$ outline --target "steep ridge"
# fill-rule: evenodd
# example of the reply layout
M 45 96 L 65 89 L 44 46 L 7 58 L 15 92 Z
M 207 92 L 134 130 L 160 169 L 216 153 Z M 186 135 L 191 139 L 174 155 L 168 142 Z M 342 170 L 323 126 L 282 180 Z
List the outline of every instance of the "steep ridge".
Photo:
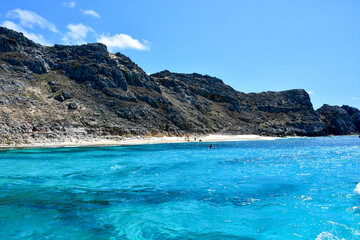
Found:
M 318 113 L 314 111 L 308 94 L 301 89 L 278 92 L 267 92 L 246 94 L 235 90 L 217 78 L 199 74 L 182 74 L 163 71 L 149 76 L 138 66 L 127 57 L 120 53 L 112 54 L 108 52 L 106 46 L 100 43 L 77 46 L 56 45 L 52 47 L 41 46 L 26 38 L 20 33 L 0 27 L 0 136 L 3 144 L 49 141 L 67 141 L 78 139 L 99 137 L 147 135 L 174 135 L 215 133 L 271 135 L 282 136 L 294 135 L 305 136 L 318 136 L 326 134 L 326 127 Z
M 195 74 L 180 74 L 164 71 L 150 76 L 158 81 L 164 94 L 176 106 L 182 106 L 184 110 L 191 110 L 191 117 L 196 121 L 201 123 L 202 128 L 209 129 L 215 132 L 224 132 L 236 134 L 255 134 L 285 136 L 289 135 L 312 136 L 323 134 L 324 126 L 320 119 L 319 115 L 314 111 L 308 94 L 302 89 L 279 92 L 267 92 L 246 94 L 235 90 L 229 86 L 225 85 L 220 79 L 205 75 Z

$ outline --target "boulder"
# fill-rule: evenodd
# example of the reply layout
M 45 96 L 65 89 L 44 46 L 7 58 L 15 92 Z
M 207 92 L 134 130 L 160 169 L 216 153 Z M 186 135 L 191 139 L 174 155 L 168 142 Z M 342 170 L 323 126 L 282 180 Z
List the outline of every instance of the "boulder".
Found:
M 51 89 L 51 90 L 53 93 L 58 91 L 59 89 L 60 88 L 56 86 L 52 86 Z
M 61 93 L 65 100 L 72 98 L 72 94 L 66 91 L 62 91 L 62 93 Z
M 55 96 L 54 99 L 61 102 L 65 101 L 65 99 L 62 94 L 59 94 Z
M 76 103 L 74 102 L 72 102 L 68 104 L 68 110 L 76 110 L 78 108 Z

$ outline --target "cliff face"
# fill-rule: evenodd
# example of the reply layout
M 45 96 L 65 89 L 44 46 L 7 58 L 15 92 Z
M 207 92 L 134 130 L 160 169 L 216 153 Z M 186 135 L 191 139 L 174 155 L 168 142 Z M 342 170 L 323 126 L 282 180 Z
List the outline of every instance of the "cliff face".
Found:
M 311 136 L 325 135 L 326 126 L 313 108 L 308 95 L 304 90 L 292 90 L 280 92 L 269 92 L 245 94 L 237 91 L 223 83 L 221 79 L 199 74 L 181 74 L 164 71 L 149 76 L 127 57 L 119 53 L 113 54 L 108 53 L 105 44 L 89 44 L 78 46 L 62 46 L 46 47 L 33 43 L 21 34 L 5 28 L 0 28 L 0 135 L 3 143 L 33 141 L 34 139 L 47 141 L 99 136 L 160 135 L 171 135 L 217 133 L 273 135 L 280 136 L 292 135 Z
M 280 92 L 267 92 L 246 94 L 241 92 L 236 91 L 223 83 L 220 79 L 204 75 L 196 74 L 178 74 L 165 71 L 151 75 L 151 77 L 158 82 L 162 89 L 164 95 L 176 106 L 180 108 L 183 113 L 182 116 L 186 115 L 186 111 L 190 110 L 191 114 L 188 119 L 181 119 L 181 122 L 185 122 L 189 119 L 193 123 L 200 124 L 200 128 L 215 132 L 226 132 L 230 133 L 274 135 L 281 136 L 290 135 L 313 136 L 323 134 L 324 126 L 320 119 L 318 114 L 314 111 L 308 95 L 304 90 L 292 90 Z
M 337 106 L 332 106 L 325 104 L 320 108 L 316 111 L 320 114 L 322 120 L 326 126 L 325 130 L 326 134 L 337 135 L 343 135 L 359 133 L 360 131 L 360 112 L 358 109 L 345 105 L 341 107 Z

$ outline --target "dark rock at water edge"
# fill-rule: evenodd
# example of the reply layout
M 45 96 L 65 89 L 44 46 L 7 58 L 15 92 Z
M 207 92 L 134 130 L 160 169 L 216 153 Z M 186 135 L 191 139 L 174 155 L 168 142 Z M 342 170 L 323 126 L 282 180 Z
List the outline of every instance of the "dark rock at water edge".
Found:
M 343 135 L 359 133 L 360 129 L 360 112 L 358 109 L 351 107 L 345 105 L 341 107 L 337 106 L 332 106 L 325 104 L 317 110 L 326 126 L 326 130 L 325 130 L 327 134 L 336 135 Z
M 360 110 L 356 108 L 345 105 L 343 105 L 342 108 L 347 111 L 351 118 L 354 124 L 355 130 L 355 132 L 360 133 Z

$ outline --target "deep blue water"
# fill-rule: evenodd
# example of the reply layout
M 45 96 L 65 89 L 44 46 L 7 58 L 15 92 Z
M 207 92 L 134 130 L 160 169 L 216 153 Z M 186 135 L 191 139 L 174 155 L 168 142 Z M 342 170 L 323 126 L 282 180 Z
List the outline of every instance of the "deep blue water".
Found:
M 298 138 L 269 141 L 222 142 L 213 143 L 216 149 L 208 149 L 209 143 L 193 143 L 111 147 L 0 150 L 0 239 L 235 239 L 239 240 L 266 239 L 360 239 L 360 190 L 360 152 L 360 140 L 357 136 L 348 137 Z

